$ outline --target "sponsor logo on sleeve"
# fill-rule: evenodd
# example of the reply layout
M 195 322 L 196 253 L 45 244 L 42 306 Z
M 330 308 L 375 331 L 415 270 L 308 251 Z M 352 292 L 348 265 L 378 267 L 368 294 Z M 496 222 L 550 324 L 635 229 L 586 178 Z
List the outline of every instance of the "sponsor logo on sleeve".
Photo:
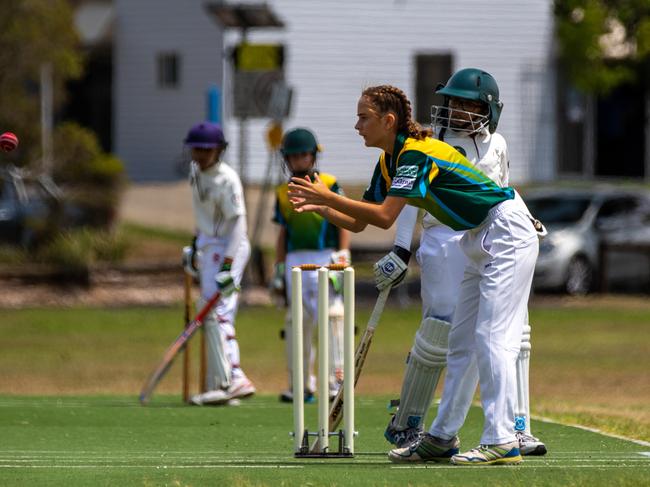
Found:
M 408 165 L 406 166 L 401 166 L 397 168 L 396 175 L 391 184 L 391 189 L 405 189 L 409 190 L 412 189 L 417 178 L 418 170 L 418 166 L 414 165 Z
M 417 177 L 419 167 L 416 165 L 407 165 L 403 166 L 398 166 L 396 173 L 396 177 L 415 178 Z

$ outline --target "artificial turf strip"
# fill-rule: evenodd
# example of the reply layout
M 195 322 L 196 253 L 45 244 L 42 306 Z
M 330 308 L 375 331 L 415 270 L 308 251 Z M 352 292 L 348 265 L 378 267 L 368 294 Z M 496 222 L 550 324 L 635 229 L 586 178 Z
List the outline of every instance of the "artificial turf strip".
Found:
M 150 407 L 139 406 L 136 397 L 112 396 L 37 397 L 2 395 L 0 399 L 0 486 L 57 485 L 171 485 L 175 486 L 224 485 L 240 486 L 259 485 L 429 485 L 497 486 L 588 485 L 646 485 L 650 476 L 650 447 L 556 424 L 533 422 L 533 430 L 546 442 L 550 452 L 546 457 L 528 458 L 519 466 L 457 467 L 445 465 L 395 465 L 387 462 L 386 453 L 389 447 L 381 435 L 388 418 L 386 409 L 387 397 L 357 397 L 356 458 L 341 460 L 306 460 L 293 458 L 290 434 L 292 422 L 291 405 L 279 403 L 275 397 L 254 397 L 238 407 L 204 408 L 183 406 L 176 397 L 155 395 Z M 473 408 L 461 433 L 462 449 L 473 447 L 479 440 L 482 416 L 479 408 Z M 308 405 L 306 412 L 307 424 L 315 427 L 316 405 Z

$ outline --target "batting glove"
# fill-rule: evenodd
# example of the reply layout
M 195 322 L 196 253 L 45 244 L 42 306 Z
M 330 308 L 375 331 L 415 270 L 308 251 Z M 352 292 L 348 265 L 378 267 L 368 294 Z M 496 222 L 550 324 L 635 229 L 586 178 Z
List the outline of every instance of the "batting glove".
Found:
M 389 287 L 397 287 L 402 283 L 406 275 L 408 266 L 408 261 L 410 260 L 411 252 L 399 246 L 394 246 L 392 251 L 377 262 L 373 267 L 375 278 L 375 283 L 377 291 L 382 291 Z
M 240 290 L 239 286 L 235 282 L 231 272 L 231 263 L 224 263 L 220 271 L 216 274 L 215 279 L 217 286 L 221 293 L 222 297 L 227 297 Z
M 182 265 L 186 273 L 190 275 L 195 279 L 199 277 L 198 269 L 196 265 L 196 256 L 197 252 L 196 243 L 196 237 L 193 238 L 191 246 L 187 246 L 183 247 L 182 254 Z

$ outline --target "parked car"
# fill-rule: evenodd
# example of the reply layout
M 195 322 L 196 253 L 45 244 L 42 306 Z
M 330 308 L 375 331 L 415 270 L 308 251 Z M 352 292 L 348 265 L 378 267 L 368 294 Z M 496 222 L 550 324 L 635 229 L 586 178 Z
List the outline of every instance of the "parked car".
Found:
M 637 250 L 647 245 L 650 252 L 650 195 L 642 190 L 625 190 L 609 188 L 581 189 L 568 188 L 539 190 L 525 194 L 524 199 L 531 213 L 547 227 L 548 235 L 541 243 L 533 283 L 535 290 L 560 290 L 570 294 L 585 294 L 595 289 L 602 272 L 602 264 L 606 262 L 608 283 L 638 284 L 650 282 L 650 254 Z M 636 245 L 637 249 L 621 249 L 601 255 L 602 244 L 616 243 L 622 248 L 627 243 Z
M 53 229 L 64 224 L 66 210 L 62 200 L 62 193 L 50 178 L 31 176 L 27 173 L 16 168 L 0 169 L 0 240 L 4 243 L 21 245 L 27 247 L 33 246 L 48 236 Z

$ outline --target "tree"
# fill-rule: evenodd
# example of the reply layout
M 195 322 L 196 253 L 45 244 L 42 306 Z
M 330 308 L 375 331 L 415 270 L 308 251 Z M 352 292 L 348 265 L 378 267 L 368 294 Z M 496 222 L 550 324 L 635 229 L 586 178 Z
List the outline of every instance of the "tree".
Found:
M 18 134 L 21 141 L 21 152 L 17 155 L 23 160 L 34 160 L 40 155 L 40 100 L 39 96 L 40 70 L 43 63 L 51 63 L 54 84 L 53 89 L 55 107 L 64 102 L 64 85 L 66 80 L 78 77 L 82 72 L 82 59 L 78 44 L 78 38 L 74 26 L 71 5 L 65 0 L 0 0 L 2 6 L 0 18 L 0 98 L 0 131 L 10 130 Z
M 606 94 L 620 84 L 636 81 L 650 61 L 650 0 L 554 0 L 554 11 L 556 22 L 560 61 L 569 77 L 579 90 L 596 94 Z

